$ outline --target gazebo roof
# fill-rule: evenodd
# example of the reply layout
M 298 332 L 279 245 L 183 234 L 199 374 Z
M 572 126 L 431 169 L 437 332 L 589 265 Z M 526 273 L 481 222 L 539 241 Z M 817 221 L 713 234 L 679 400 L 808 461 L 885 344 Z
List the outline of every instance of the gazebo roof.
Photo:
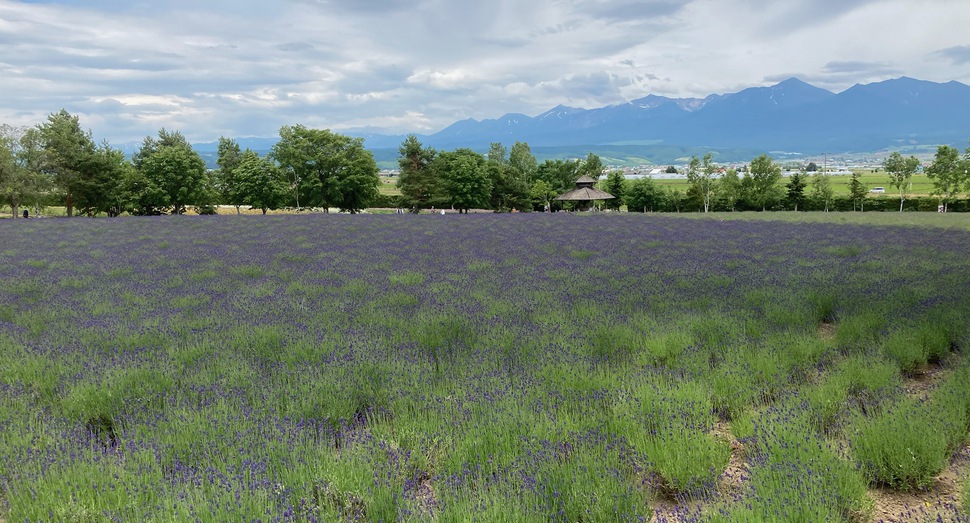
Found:
M 584 201 L 599 200 L 614 199 L 615 196 L 595 188 L 591 187 L 579 187 L 563 194 L 555 198 L 555 200 L 566 201 Z
M 564 201 L 585 201 L 614 199 L 615 196 L 595 188 L 596 180 L 586 175 L 582 175 L 575 182 L 575 188 L 555 198 L 555 200 Z

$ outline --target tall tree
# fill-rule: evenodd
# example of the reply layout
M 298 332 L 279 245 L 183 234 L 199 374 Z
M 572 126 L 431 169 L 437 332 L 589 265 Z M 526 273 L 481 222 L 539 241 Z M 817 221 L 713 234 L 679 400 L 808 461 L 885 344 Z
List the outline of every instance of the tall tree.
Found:
M 46 122 L 39 127 L 42 138 L 44 154 L 43 168 L 53 179 L 57 187 L 64 191 L 67 216 L 73 216 L 76 194 L 80 180 L 85 174 L 85 167 L 94 153 L 95 147 L 91 134 L 81 129 L 78 117 L 63 109 L 49 115 Z
M 960 191 L 968 176 L 967 169 L 961 160 L 957 149 L 947 145 L 938 146 L 933 162 L 927 170 L 927 175 L 934 185 L 933 194 L 939 196 L 944 206 L 944 213 L 948 210 L 949 203 L 953 200 Z
M 750 175 L 752 187 L 752 197 L 755 204 L 761 207 L 763 211 L 778 202 L 781 198 L 781 189 L 778 184 L 781 177 L 781 169 L 767 154 L 763 154 L 752 161 L 750 165 Z
M 234 167 L 234 191 L 230 194 L 232 201 L 239 205 L 247 205 L 254 209 L 260 209 L 264 215 L 270 210 L 279 208 L 285 200 L 288 194 L 288 186 L 278 167 L 272 162 L 266 158 L 262 158 L 256 153 L 248 149 L 240 157 L 239 164 Z
M 909 188 L 911 179 L 919 167 L 919 160 L 913 156 L 905 158 L 898 152 L 894 152 L 884 161 L 883 166 L 890 178 L 890 185 L 896 188 L 899 194 L 900 202 L 900 212 L 903 212 L 903 207 Z
M 816 170 L 812 176 L 812 183 L 811 198 L 816 204 L 820 204 L 824 207 L 824 211 L 828 212 L 830 203 L 834 194 L 831 184 L 830 175 L 820 170 Z
M 41 171 L 43 156 L 42 142 L 39 129 L 35 128 L 15 127 L 4 124 L 0 126 L 0 201 L 9 204 L 14 219 L 20 216 L 20 205 L 33 206 L 38 209 L 43 198 L 52 188 L 52 181 L 50 176 Z
M 125 205 L 123 193 L 123 184 L 127 170 L 131 168 L 123 152 L 112 148 L 107 142 L 103 142 L 88 157 L 82 168 L 81 173 L 75 184 L 76 207 L 84 214 L 92 216 L 98 213 L 106 213 L 110 216 L 118 216 Z
M 555 160 L 547 160 L 538 166 L 535 177 L 548 183 L 554 192 L 558 195 L 574 188 L 576 179 L 580 176 L 580 162 L 575 161 Z
M 404 202 L 413 212 L 433 206 L 440 198 L 442 189 L 440 180 L 435 172 L 428 167 L 438 153 L 434 148 L 424 147 L 414 134 L 410 134 L 398 149 L 399 153 L 398 163 L 399 167 L 399 177 L 397 181 L 397 186 L 403 197 Z
M 786 198 L 789 204 L 793 205 L 794 211 L 798 212 L 798 208 L 806 199 L 804 192 L 807 185 L 807 172 L 799 170 L 792 173 L 787 184 L 786 183 L 787 194 Z
M 538 167 L 538 165 L 535 157 L 531 152 L 530 146 L 526 142 L 517 142 L 510 148 L 509 159 L 509 164 L 523 179 L 526 186 L 530 186 Z
M 623 199 L 628 211 L 633 212 L 652 212 L 656 210 L 661 210 L 665 202 L 664 194 L 663 190 L 656 185 L 653 179 L 647 177 L 631 181 L 624 191 Z
M 491 181 L 488 175 L 487 161 L 484 156 L 469 149 L 464 148 L 453 151 L 439 153 L 431 164 L 433 169 L 438 173 L 444 183 L 444 187 L 449 203 L 461 213 L 467 213 L 469 209 L 486 206 L 491 192 Z
M 214 200 L 214 194 L 204 161 L 179 131 L 169 132 L 163 128 L 159 130 L 157 138 L 146 137 L 140 149 L 134 156 L 135 167 L 142 174 L 144 183 L 143 192 L 139 197 L 142 204 L 149 208 L 145 211 L 150 213 L 168 210 L 174 214 L 183 214 L 189 205 L 203 207 L 211 205 Z
M 705 213 L 709 211 L 711 200 L 715 192 L 717 181 L 714 176 L 717 169 L 712 160 L 712 153 L 706 153 L 703 158 L 703 164 L 698 160 L 696 156 L 692 156 L 689 162 L 687 174 L 688 182 L 691 186 L 694 192 L 701 201 Z
M 526 181 L 526 177 L 518 167 L 524 160 L 521 156 L 521 151 L 517 151 L 517 163 L 513 164 L 507 154 L 506 148 L 500 143 L 492 143 L 487 156 L 487 164 L 489 176 L 491 183 L 491 191 L 489 202 L 491 208 L 497 211 L 506 211 L 528 207 L 530 203 L 529 188 Z M 516 146 L 520 146 L 517 141 Z
M 555 191 L 550 183 L 541 179 L 537 179 L 532 182 L 529 193 L 533 209 L 537 210 L 550 211 L 552 200 L 559 194 Z
M 727 206 L 732 212 L 736 210 L 736 206 L 741 196 L 741 182 L 736 169 L 730 168 L 724 174 L 719 182 L 720 188 L 720 194 Z
M 492 142 L 486 157 L 488 162 L 498 164 L 507 164 L 507 149 L 499 142 Z
M 600 178 L 603 170 L 603 165 L 601 159 L 595 153 L 589 153 L 585 160 L 581 162 L 579 169 L 579 176 L 585 175 L 597 180 Z
M 861 212 L 864 212 L 864 203 L 868 190 L 868 186 L 861 181 L 861 175 L 859 171 L 854 171 L 851 176 L 849 183 L 849 189 L 850 197 L 853 202 L 853 209 L 855 211 L 857 204 Z
M 236 209 L 237 214 L 240 214 L 240 202 L 233 197 L 238 194 L 237 181 L 235 176 L 236 170 L 243 161 L 243 153 L 237 141 L 231 138 L 219 137 L 217 164 L 219 168 L 216 174 L 216 185 L 217 189 L 220 194 L 222 203 L 233 205 Z
M 626 182 L 622 170 L 615 170 L 608 173 L 607 178 L 604 184 L 604 190 L 616 197 L 611 200 L 605 200 L 604 204 L 608 209 L 619 210 L 622 204 L 625 190 Z
M 301 125 L 283 127 L 280 131 L 280 140 L 273 148 L 271 155 L 284 171 L 297 192 L 297 207 L 301 196 L 312 206 L 321 207 L 327 212 L 334 206 L 351 213 L 356 213 L 363 209 L 377 196 L 380 183 L 377 166 L 372 154 L 364 148 L 362 138 L 353 138 L 326 130 L 309 129 Z

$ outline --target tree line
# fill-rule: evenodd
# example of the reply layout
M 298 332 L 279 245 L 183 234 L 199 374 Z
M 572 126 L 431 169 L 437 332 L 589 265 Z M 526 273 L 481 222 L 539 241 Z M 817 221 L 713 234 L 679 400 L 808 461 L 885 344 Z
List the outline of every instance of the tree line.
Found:
M 747 210 L 830 210 L 837 202 L 840 210 L 844 199 L 834 197 L 830 175 L 811 163 L 790 175 L 784 185 L 781 169 L 768 155 L 761 155 L 739 170 L 720 168 L 713 163 L 712 154 L 707 154 L 701 159 L 692 156 L 687 166 L 688 189 L 683 193 L 677 189 L 663 191 L 650 178 L 624 182 L 621 173 L 610 173 L 607 177 L 606 190 L 622 199 L 607 202 L 608 206 L 617 207 L 622 200 L 630 211 L 708 211 L 712 209 L 724 211 Z M 970 146 L 966 149 L 962 157 L 957 149 L 947 145 L 938 146 L 933 162 L 925 167 L 913 156 L 905 158 L 898 152 L 891 153 L 882 164 L 899 199 L 899 212 L 904 210 L 905 202 L 911 199 L 911 180 L 922 168 L 933 185 L 932 196 L 940 203 L 943 211 L 948 211 L 961 192 L 970 192 Z M 852 174 L 848 185 L 851 210 L 864 210 L 869 187 L 862 181 L 860 171 Z
M 48 116 L 46 121 L 34 127 L 18 128 L 7 125 L 0 126 L 0 196 L 17 217 L 21 206 L 39 207 L 48 202 L 65 205 L 67 216 L 128 213 L 133 215 L 182 214 L 190 207 L 203 214 L 214 213 L 217 204 L 251 207 L 265 211 L 283 206 L 335 208 L 352 213 L 361 212 L 377 195 L 380 182 L 377 166 L 372 154 L 363 147 L 363 140 L 298 125 L 281 127 L 279 141 L 264 158 L 250 150 L 242 150 L 235 140 L 222 137 L 219 142 L 218 169 L 209 171 L 203 160 L 180 132 L 160 129 L 156 136 L 147 136 L 130 160 L 106 142 L 95 144 L 90 131 L 82 130 L 77 116 L 62 110 Z
M 547 160 L 539 165 L 527 143 L 517 142 L 508 149 L 502 143 L 492 143 L 486 155 L 467 148 L 460 148 L 453 151 L 439 151 L 421 144 L 414 135 L 409 135 L 399 148 L 399 174 L 397 185 L 401 193 L 400 206 L 415 212 L 425 209 L 450 207 L 462 212 L 477 208 L 499 211 L 528 210 L 549 210 L 563 207 L 554 198 L 574 187 L 577 178 L 586 175 L 598 180 L 604 167 L 599 157 L 591 153 L 585 159 L 573 160 Z
M 49 201 L 66 207 L 67 215 L 181 214 L 190 206 L 200 213 L 215 213 L 215 205 L 247 206 L 265 212 L 283 207 L 331 209 L 356 213 L 374 204 L 407 208 L 413 212 L 433 208 L 539 211 L 569 209 L 572 204 L 554 199 L 571 188 L 583 174 L 599 180 L 605 169 L 599 157 L 591 153 L 585 159 L 537 161 L 527 143 L 517 142 L 508 149 L 502 143 L 492 143 L 486 155 L 467 148 L 444 152 L 425 146 L 410 134 L 398 148 L 400 198 L 379 198 L 379 171 L 372 154 L 364 148 L 363 139 L 297 125 L 281 127 L 279 140 L 265 157 L 241 147 L 235 140 L 223 137 L 219 139 L 217 169 L 210 170 L 181 133 L 160 129 L 156 136 L 147 136 L 130 160 L 106 142 L 95 143 L 90 132 L 82 130 L 78 118 L 62 109 L 37 126 L 22 128 L 0 125 L 0 197 L 17 216 L 21 206 L 38 207 Z M 701 158 L 691 157 L 686 167 L 687 189 L 662 189 L 650 178 L 627 181 L 619 170 L 607 173 L 600 187 L 617 197 L 603 202 L 603 207 L 636 212 L 803 209 L 829 210 L 836 202 L 829 175 L 811 164 L 789 176 L 784 185 L 781 167 L 765 154 L 738 169 L 719 167 L 710 153 Z M 934 193 L 946 211 L 962 191 L 970 191 L 970 146 L 962 155 L 952 146 L 940 146 L 925 172 L 934 184 Z M 922 168 L 918 159 L 893 152 L 883 163 L 903 210 L 912 177 Z M 868 190 L 857 171 L 849 181 L 851 208 L 864 210 Z

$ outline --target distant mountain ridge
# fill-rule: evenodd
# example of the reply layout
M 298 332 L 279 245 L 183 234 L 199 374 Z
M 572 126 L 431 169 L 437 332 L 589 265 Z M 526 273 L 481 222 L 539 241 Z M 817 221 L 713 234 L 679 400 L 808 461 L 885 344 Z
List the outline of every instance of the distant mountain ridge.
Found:
M 534 147 L 590 146 L 635 144 L 799 152 L 805 154 L 818 154 L 823 152 L 870 151 L 919 145 L 947 144 L 962 145 L 970 138 L 970 86 L 955 81 L 938 83 L 903 77 L 854 87 L 837 94 L 811 85 L 794 77 L 769 87 L 755 87 L 729 94 L 714 94 L 704 98 L 670 98 L 653 94 L 626 103 L 591 109 L 558 106 L 534 117 L 513 113 L 495 119 L 459 121 L 434 134 L 417 136 L 425 145 L 447 149 L 460 147 L 485 148 L 489 143 L 523 141 Z M 363 135 L 368 149 L 397 148 L 405 136 Z
M 652 94 L 620 104 L 586 110 L 560 105 L 533 117 L 513 112 L 494 119 L 458 121 L 433 134 L 415 134 L 424 145 L 444 150 L 466 147 L 485 152 L 491 143 L 500 142 L 510 147 L 516 140 L 528 143 L 539 159 L 581 157 L 592 151 L 615 164 L 670 163 L 712 150 L 721 161 L 745 161 L 764 151 L 777 156 L 819 155 L 823 153 L 861 153 L 947 144 L 964 149 L 970 139 L 970 86 L 959 82 L 938 83 L 903 77 L 874 83 L 857 85 L 837 94 L 791 78 L 769 87 L 755 87 L 728 94 L 713 94 L 703 98 L 671 98 Z M 363 138 L 383 168 L 396 168 L 397 150 L 407 135 L 388 135 L 359 131 L 341 131 L 349 135 Z M 265 155 L 279 138 L 236 138 L 240 145 Z M 193 144 L 212 169 L 216 164 L 218 141 Z M 141 146 L 133 142 L 126 150 L 129 154 Z

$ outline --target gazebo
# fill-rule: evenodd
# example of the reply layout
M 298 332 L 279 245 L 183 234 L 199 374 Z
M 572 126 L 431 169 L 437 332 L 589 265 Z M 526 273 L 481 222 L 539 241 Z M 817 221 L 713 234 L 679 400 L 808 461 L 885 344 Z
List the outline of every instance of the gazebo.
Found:
M 558 201 L 572 201 L 579 202 L 577 210 L 586 211 L 590 209 L 592 200 L 602 200 L 613 199 L 616 197 L 594 187 L 596 180 L 586 175 L 583 175 L 575 181 L 575 188 L 555 198 Z

